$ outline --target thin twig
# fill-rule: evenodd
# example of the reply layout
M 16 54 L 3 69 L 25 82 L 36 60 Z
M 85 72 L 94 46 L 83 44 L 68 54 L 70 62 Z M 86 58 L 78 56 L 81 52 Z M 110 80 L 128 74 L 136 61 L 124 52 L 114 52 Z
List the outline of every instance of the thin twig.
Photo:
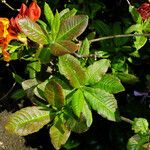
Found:
M 128 123 L 132 124 L 133 122 L 133 121 L 125 117 L 121 116 L 121 120 Z
M 129 6 L 130 5 L 131 5 L 130 1 L 128 0 L 126 0 Z
M 1 0 L 2 4 L 3 3 L 12 10 L 15 11 L 17 9 L 15 9 L 6 2 L 6 0 Z
M 16 84 L 16 81 L 12 86 L 4 96 L 0 98 L 0 102 L 1 101 L 7 97 L 13 90 Z
M 92 43 L 92 42 L 96 42 L 109 39 L 117 38 L 121 38 L 132 37 L 141 36 L 150 37 L 150 34 L 125 34 L 121 35 L 115 35 L 103 37 L 97 38 L 89 41 Z

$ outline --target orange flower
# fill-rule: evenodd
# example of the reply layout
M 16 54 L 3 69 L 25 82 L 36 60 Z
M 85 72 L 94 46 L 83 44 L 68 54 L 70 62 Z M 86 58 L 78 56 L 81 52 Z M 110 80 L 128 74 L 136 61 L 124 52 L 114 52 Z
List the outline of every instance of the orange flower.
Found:
M 0 47 L 2 47 L 1 50 L 2 48 L 2 53 L 5 61 L 9 61 L 10 60 L 10 56 L 8 52 L 6 50 L 10 41 L 13 39 L 17 39 L 17 34 L 12 31 L 9 27 L 9 20 L 6 18 L 0 18 Z
M 18 15 L 14 18 L 11 18 L 10 20 L 10 24 L 12 29 L 18 32 L 21 32 L 21 29 L 18 23 L 18 20 L 25 17 L 29 17 L 32 21 L 37 21 L 40 17 L 41 13 L 41 9 L 40 8 L 37 4 L 36 2 L 32 2 L 29 6 L 29 8 L 26 8 L 28 7 L 24 4 L 22 4 Z
M 143 20 L 145 20 L 149 18 L 150 16 L 150 4 L 148 3 L 143 3 L 137 10 L 140 14 L 141 15 Z

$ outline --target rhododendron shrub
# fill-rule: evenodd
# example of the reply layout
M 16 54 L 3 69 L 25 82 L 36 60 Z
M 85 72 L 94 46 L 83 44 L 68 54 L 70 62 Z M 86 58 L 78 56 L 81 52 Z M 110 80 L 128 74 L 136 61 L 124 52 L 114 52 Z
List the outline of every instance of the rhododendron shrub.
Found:
M 132 85 L 139 82 L 139 78 L 134 75 L 130 68 L 130 64 L 134 65 L 134 59 L 140 57 L 140 51 L 148 42 L 150 29 L 149 14 L 149 3 L 144 3 L 138 9 L 130 5 L 129 10 L 135 22 L 131 26 L 127 27 L 125 31 L 122 31 L 122 27 L 119 22 L 111 23 L 112 29 L 105 22 L 98 20 L 92 21 L 88 19 L 94 18 L 97 14 L 76 14 L 78 10 L 67 8 L 61 11 L 57 11 L 53 12 L 48 4 L 44 2 L 44 8 L 42 12 L 37 2 L 32 2 L 28 7 L 23 3 L 16 17 L 12 17 L 10 20 L 6 18 L 0 18 L 0 49 L 4 60 L 8 62 L 25 60 L 26 64 L 25 72 L 29 73 L 29 79 L 26 80 L 18 75 L 15 71 L 12 73 L 14 80 L 23 87 L 12 94 L 13 99 L 19 99 L 28 98 L 31 102 L 31 106 L 25 107 L 15 112 L 9 117 L 5 127 L 8 132 L 23 136 L 37 132 L 47 124 L 51 141 L 55 149 L 60 149 L 68 140 L 72 132 L 79 133 L 86 132 L 91 126 L 93 122 L 93 111 L 109 121 L 116 122 L 125 121 L 131 124 L 133 130 L 135 135 L 129 139 L 127 146 L 127 150 L 142 149 L 149 141 L 149 134 L 148 121 L 143 118 L 135 118 L 133 121 L 122 116 L 118 105 L 117 94 L 125 91 L 124 85 Z M 96 35 L 102 36 L 107 35 L 108 37 L 95 38 L 95 32 L 92 31 L 97 31 Z M 95 49 L 94 42 L 100 42 Z M 92 30 L 91 34 L 81 34 Z M 40 17 L 44 12 L 44 18 Z M 132 41 L 129 38 L 133 37 Z M 99 10 L 100 8 L 95 9 Z

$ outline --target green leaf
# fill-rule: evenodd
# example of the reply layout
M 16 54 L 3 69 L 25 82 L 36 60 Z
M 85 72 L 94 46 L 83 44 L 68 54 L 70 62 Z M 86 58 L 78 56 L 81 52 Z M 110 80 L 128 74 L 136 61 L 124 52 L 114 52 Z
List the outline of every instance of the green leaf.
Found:
M 52 27 L 53 19 L 54 21 L 54 16 L 52 11 L 49 5 L 45 2 L 44 7 L 44 13 L 45 17 L 48 22 L 50 27 Z
M 70 11 L 69 8 L 66 8 L 64 9 L 59 13 L 60 17 L 60 19 L 67 13 Z
M 54 42 L 58 34 L 60 27 L 60 17 L 58 11 L 56 11 L 56 14 L 55 14 L 51 28 L 52 31 L 51 35 L 52 33 L 52 39 Z
M 80 117 L 77 121 L 73 116 L 69 115 L 72 114 L 69 112 L 69 114 L 68 119 L 66 119 L 67 121 L 66 123 L 69 128 L 74 132 L 78 133 L 82 133 L 87 131 L 91 125 L 93 120 L 91 111 L 87 103 L 85 102 L 87 101 L 84 101 L 83 106 L 82 112 Z
M 148 133 L 148 125 L 149 127 L 148 121 L 144 118 L 134 118 L 134 120 L 132 124 L 132 131 L 133 129 L 135 133 L 144 134 Z
M 12 99 L 17 100 L 21 99 L 22 98 L 26 95 L 25 91 L 23 89 L 19 89 L 14 92 L 13 93 L 11 96 Z
M 27 70 L 29 73 L 30 78 L 36 78 L 36 73 L 41 71 L 41 63 L 39 61 L 35 61 L 35 62 L 28 63 L 27 66 Z
M 116 76 L 123 82 L 129 84 L 134 84 L 139 81 L 138 77 L 136 77 L 136 76 L 132 74 L 122 73 L 116 73 Z
M 61 41 L 53 43 L 50 45 L 50 51 L 53 55 L 57 56 L 61 56 L 61 55 L 73 53 L 78 50 L 79 46 L 73 42 L 68 40 L 63 40 L 65 41 Z
M 46 96 L 47 100 L 49 103 L 50 104 L 53 106 L 54 106 L 59 109 L 61 109 L 63 107 L 64 103 L 64 96 L 62 86 L 58 83 L 53 80 L 50 80 L 49 84 L 48 82 L 45 88 L 45 92 L 44 92 L 45 94 L 45 98 Z
M 143 144 L 144 144 L 149 141 L 149 136 L 143 136 L 136 135 L 132 136 L 129 140 L 127 144 L 127 150 L 145 150 L 142 148 Z
M 61 23 L 60 30 L 58 36 L 58 40 L 71 40 L 76 38 L 83 33 L 86 28 L 88 24 L 88 16 L 84 15 L 75 15 L 77 16 L 72 16 L 66 19 Z
M 51 141 L 55 149 L 58 150 L 62 147 L 61 146 L 65 144 L 69 137 L 71 132 L 70 131 L 65 125 L 62 121 L 59 120 L 55 123 L 57 124 L 55 124 L 50 128 L 50 132 L 48 133 L 50 133 Z
M 80 48 L 78 52 L 80 55 L 89 55 L 90 44 L 87 38 L 85 39 L 84 39 Z
M 83 108 L 84 101 L 84 97 L 82 92 L 79 88 L 72 96 L 71 99 L 72 99 L 71 103 L 72 101 L 72 108 L 75 115 L 76 115 L 79 119 Z
M 94 84 L 98 82 L 107 71 L 109 66 L 110 66 L 110 61 L 106 59 L 101 59 L 101 60 L 94 62 L 92 65 L 88 66 L 87 71 L 88 79 L 87 83 L 90 84 Z
M 37 85 L 38 83 L 36 79 L 29 79 L 22 82 L 22 88 L 25 90 L 27 90 Z
M 39 60 L 40 58 L 41 63 L 49 63 L 51 58 L 51 56 L 50 58 L 51 54 L 49 48 L 45 48 L 45 47 L 41 49 L 38 55 Z
M 134 48 L 135 46 L 136 50 L 138 50 L 143 47 L 146 43 L 147 41 L 147 37 L 142 36 L 134 38 L 136 39 L 134 43 Z
M 19 19 L 18 23 L 19 23 L 20 28 L 21 26 L 22 33 L 23 31 L 25 35 L 31 40 L 38 43 L 43 45 L 48 43 L 47 39 L 48 41 L 48 39 L 44 32 L 38 24 L 32 21 L 28 18 L 21 18 L 23 19 Z
M 21 84 L 24 80 L 23 78 L 15 73 L 12 73 L 13 77 L 17 83 Z
M 90 105 L 92 108 L 92 109 L 96 110 L 98 114 L 99 114 L 103 117 L 109 119 L 107 120 L 116 121 L 120 118 L 119 117 L 117 110 L 118 106 L 117 107 L 117 102 L 115 98 L 112 94 L 106 92 L 106 91 L 99 89 L 89 88 L 85 88 L 84 93 L 85 96 L 87 101 Z
M 140 24 L 142 22 L 142 18 L 140 14 L 138 13 L 136 8 L 134 6 L 130 5 L 129 6 L 129 11 L 131 14 L 134 21 Z
M 32 106 L 34 107 L 27 107 L 20 110 L 12 114 L 9 118 L 7 123 L 5 127 L 9 132 L 17 134 L 21 136 L 24 136 L 38 131 L 45 125 L 51 121 L 49 120 L 51 120 L 49 111 L 42 110 L 44 109 L 40 107 Z
M 44 93 L 46 84 L 50 81 L 47 80 L 39 84 L 35 87 L 33 92 L 34 92 L 35 95 L 39 98 L 43 100 L 46 100 L 46 98 Z
M 75 15 L 77 11 L 74 7 L 72 10 L 67 9 L 70 10 L 65 12 L 63 11 L 60 12 L 61 18 L 60 17 L 61 21 L 61 22 L 70 17 Z M 65 10 L 66 10 L 66 9 L 65 8 Z
M 122 26 L 121 22 L 115 22 L 113 25 L 113 35 L 118 35 L 122 33 Z M 121 46 L 125 44 L 128 40 L 128 38 L 114 38 L 113 40 L 116 46 Z
M 99 35 L 103 36 L 107 36 L 111 34 L 111 29 L 109 25 L 100 20 L 97 20 L 93 21 L 93 26 L 95 30 L 96 30 Z
M 70 83 L 73 87 L 78 88 L 86 83 L 86 74 L 85 70 L 81 67 L 80 62 L 74 57 L 68 54 L 67 54 L 63 56 L 61 56 L 59 57 L 59 61 L 58 65 L 60 73 L 64 75 L 70 82 Z
M 127 34 L 134 32 L 137 32 L 142 30 L 142 25 L 140 24 L 136 24 L 131 26 L 124 32 Z
M 100 81 L 91 87 L 98 88 L 99 88 L 106 91 L 106 92 L 113 93 L 117 93 L 121 92 L 125 90 L 119 79 L 114 75 L 110 75 L 106 74 L 107 75 L 104 75 Z
M 150 18 L 149 18 L 145 20 L 143 24 L 143 31 L 145 31 L 150 32 Z

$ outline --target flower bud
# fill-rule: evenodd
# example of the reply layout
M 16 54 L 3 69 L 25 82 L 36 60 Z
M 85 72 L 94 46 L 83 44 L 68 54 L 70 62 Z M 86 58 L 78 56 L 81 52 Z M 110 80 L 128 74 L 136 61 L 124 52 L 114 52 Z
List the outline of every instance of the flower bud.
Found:
M 37 21 L 40 17 L 41 13 L 41 9 L 40 8 L 37 4 L 36 2 L 32 2 L 29 7 L 26 13 L 26 17 L 27 16 L 33 21 Z

